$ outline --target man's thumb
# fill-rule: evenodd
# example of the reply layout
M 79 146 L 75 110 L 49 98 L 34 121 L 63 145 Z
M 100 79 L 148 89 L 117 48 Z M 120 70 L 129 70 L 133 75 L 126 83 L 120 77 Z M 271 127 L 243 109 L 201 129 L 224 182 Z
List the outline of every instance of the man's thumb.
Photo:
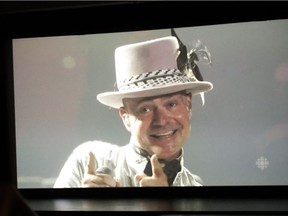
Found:
M 158 177 L 162 177 L 164 175 L 165 177 L 165 174 L 162 167 L 161 163 L 158 161 L 158 157 L 154 154 L 155 155 L 152 155 L 150 160 L 151 162 L 153 176 Z

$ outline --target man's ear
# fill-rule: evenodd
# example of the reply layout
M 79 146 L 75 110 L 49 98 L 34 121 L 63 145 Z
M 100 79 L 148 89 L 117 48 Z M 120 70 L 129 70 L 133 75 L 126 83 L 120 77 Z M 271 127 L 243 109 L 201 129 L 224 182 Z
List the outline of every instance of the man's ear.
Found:
M 191 105 L 189 112 L 189 119 L 193 118 L 192 117 L 192 107 Z
M 119 114 L 123 122 L 123 123 L 128 131 L 130 132 L 131 126 L 129 116 L 127 112 L 124 107 L 121 107 L 119 110 Z
M 188 109 L 189 115 L 189 119 L 193 118 L 192 117 L 192 94 L 190 93 L 191 94 L 187 94 Z

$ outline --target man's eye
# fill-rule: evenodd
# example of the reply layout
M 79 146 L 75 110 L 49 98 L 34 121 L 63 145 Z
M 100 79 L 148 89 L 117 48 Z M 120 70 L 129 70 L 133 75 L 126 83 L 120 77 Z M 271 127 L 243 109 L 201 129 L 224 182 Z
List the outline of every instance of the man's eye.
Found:
M 168 106 L 172 107 L 176 107 L 177 105 L 177 103 L 173 102 L 168 104 L 170 105 Z
M 144 114 L 142 113 L 148 113 L 151 109 L 148 107 L 144 107 L 140 109 L 140 113 Z

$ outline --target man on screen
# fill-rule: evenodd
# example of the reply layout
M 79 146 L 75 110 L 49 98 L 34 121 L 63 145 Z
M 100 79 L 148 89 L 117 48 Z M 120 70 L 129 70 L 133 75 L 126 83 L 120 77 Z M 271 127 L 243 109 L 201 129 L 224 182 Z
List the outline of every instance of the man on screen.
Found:
M 53 187 L 119 187 L 172 186 L 201 186 L 202 182 L 198 176 L 191 173 L 184 165 L 184 154 L 183 147 L 190 133 L 190 120 L 192 116 L 192 99 L 194 95 L 200 94 L 204 103 L 204 93 L 212 89 L 212 84 L 203 80 L 196 62 L 203 60 L 210 61 L 210 56 L 206 48 L 199 46 L 189 50 L 182 43 L 172 29 L 172 36 L 165 37 L 119 47 L 115 51 L 115 60 L 117 87 L 118 91 L 105 92 L 97 95 L 98 101 L 109 107 L 117 109 L 124 125 L 131 135 L 129 144 L 121 147 L 110 143 L 99 141 L 93 141 L 82 144 L 74 150 L 62 169 Z

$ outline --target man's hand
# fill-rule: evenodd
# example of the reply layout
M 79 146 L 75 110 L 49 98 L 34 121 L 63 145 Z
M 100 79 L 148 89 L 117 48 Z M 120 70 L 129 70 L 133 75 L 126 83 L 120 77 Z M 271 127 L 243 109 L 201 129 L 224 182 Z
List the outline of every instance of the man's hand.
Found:
M 97 164 L 96 158 L 92 152 L 90 152 L 88 157 L 88 161 L 87 165 L 82 182 L 82 187 L 120 187 L 120 182 L 111 176 L 106 174 L 98 173 L 96 172 Z
M 135 175 L 135 180 L 139 182 L 140 186 L 140 187 L 153 186 L 168 186 L 168 182 L 167 177 L 161 165 L 158 160 L 157 156 L 154 154 L 153 156 L 152 154 L 151 160 L 150 158 L 152 169 L 152 176 L 148 176 L 145 174 L 144 173 Z

